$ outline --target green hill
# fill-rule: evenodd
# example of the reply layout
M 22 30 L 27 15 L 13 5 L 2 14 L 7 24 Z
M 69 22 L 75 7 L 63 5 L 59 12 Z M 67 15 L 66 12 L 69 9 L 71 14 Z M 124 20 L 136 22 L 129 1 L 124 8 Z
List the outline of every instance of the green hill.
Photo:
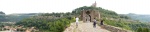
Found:
M 84 7 L 80 7 L 72 11 L 72 14 L 79 15 L 83 9 L 86 10 L 91 9 L 95 9 L 95 10 L 100 12 L 101 16 L 102 17 L 104 17 L 115 18 L 119 18 L 130 19 L 130 17 L 123 15 L 119 15 L 115 12 L 110 10 L 104 9 L 100 7 L 92 8 L 94 7 L 82 6 Z

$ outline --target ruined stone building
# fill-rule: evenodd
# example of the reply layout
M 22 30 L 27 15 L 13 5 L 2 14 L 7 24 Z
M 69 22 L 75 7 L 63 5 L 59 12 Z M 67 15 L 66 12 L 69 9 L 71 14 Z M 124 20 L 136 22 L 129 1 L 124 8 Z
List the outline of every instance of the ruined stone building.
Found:
M 91 9 L 85 10 L 83 8 L 83 11 L 81 11 L 81 17 L 82 21 L 87 22 L 85 21 L 90 21 L 91 23 L 94 19 L 94 18 L 98 20 L 100 20 L 100 15 L 99 11 L 94 10 L 96 9 Z M 96 7 L 96 1 L 94 4 L 93 3 L 91 7 L 95 7 L 94 8 Z

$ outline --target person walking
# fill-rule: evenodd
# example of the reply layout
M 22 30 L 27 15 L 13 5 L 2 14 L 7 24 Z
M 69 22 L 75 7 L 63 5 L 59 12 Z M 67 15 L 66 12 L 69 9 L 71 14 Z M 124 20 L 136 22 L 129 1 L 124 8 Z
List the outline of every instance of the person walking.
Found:
M 79 18 L 77 16 L 76 18 L 76 29 L 78 26 L 79 22 Z
M 94 18 L 93 26 L 95 29 L 96 25 L 96 19 Z

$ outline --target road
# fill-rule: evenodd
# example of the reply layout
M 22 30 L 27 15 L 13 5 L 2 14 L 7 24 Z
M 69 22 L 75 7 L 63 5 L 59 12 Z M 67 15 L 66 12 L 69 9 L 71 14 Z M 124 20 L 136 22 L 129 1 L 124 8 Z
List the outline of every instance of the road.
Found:
M 79 25 L 78 26 L 77 28 L 75 23 L 71 23 L 70 27 L 66 28 L 64 32 L 111 32 L 109 31 L 104 29 L 97 25 L 96 26 L 94 29 L 93 24 L 92 22 L 88 22 L 84 23 L 80 21 Z

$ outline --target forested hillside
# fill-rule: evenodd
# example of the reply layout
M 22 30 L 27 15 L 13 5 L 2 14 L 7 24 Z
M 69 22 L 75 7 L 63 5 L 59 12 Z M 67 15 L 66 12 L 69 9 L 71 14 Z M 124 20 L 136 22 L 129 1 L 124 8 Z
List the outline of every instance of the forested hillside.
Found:
M 143 15 L 131 13 L 127 14 L 124 14 L 130 17 L 134 20 L 138 20 L 142 22 L 150 22 L 149 18 L 150 20 L 150 15 Z
M 4 12 L 0 12 L 0 22 L 17 22 L 30 17 L 33 16 L 37 16 L 39 14 L 41 13 L 34 13 L 22 14 L 13 14 L 5 15 L 5 13 Z
M 6 15 L 8 21 L 11 22 L 18 22 L 24 19 L 34 16 L 38 15 L 38 13 L 31 13 L 25 14 L 21 13 L 23 14 L 14 14 Z
M 25 19 L 15 24 L 18 25 L 22 25 L 27 28 L 30 27 L 35 27 L 41 31 L 42 32 L 63 32 L 66 27 L 70 25 L 70 23 L 74 22 L 75 20 L 75 18 L 73 17 L 67 16 L 69 15 L 65 16 L 67 14 L 68 13 L 65 13 L 63 14 L 64 16 L 60 16 L 62 15 L 62 13 L 51 13 L 53 14 L 49 13 L 45 13 L 47 14 L 41 14 L 43 15 L 31 17 L 27 19 Z M 61 15 L 60 15 L 60 14 L 61 14 Z
M 0 14 L 0 22 L 5 21 L 7 20 L 5 16 L 5 13 L 1 11 Z

